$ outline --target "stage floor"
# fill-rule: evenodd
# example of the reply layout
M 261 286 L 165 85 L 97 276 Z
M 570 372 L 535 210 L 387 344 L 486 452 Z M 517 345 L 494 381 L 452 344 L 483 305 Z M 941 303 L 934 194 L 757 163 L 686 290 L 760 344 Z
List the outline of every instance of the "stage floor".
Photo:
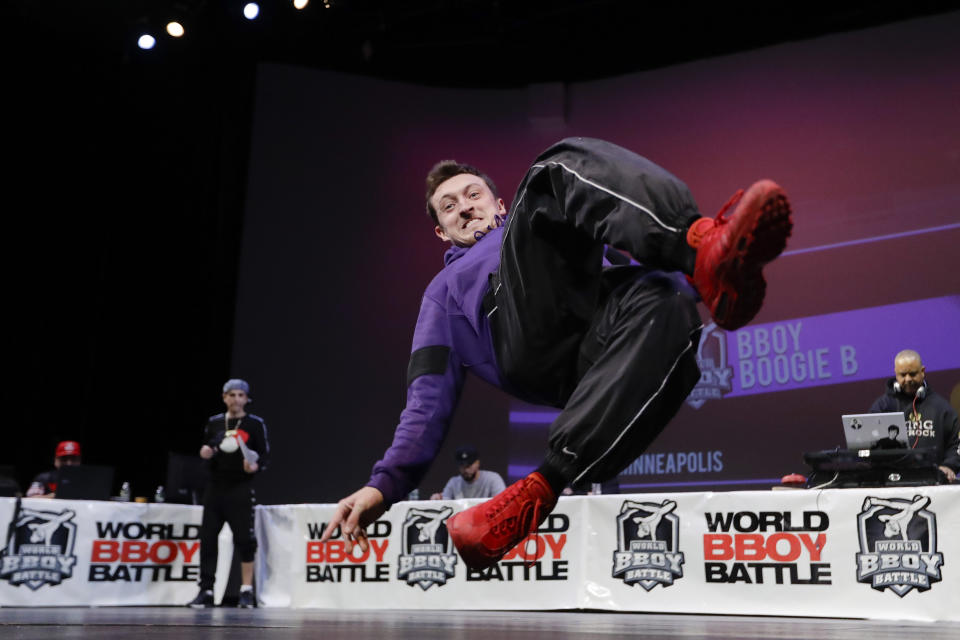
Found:
M 921 637 L 925 640 L 950 640 L 960 637 L 960 623 L 928 623 L 826 619 L 591 612 L 442 611 L 404 611 L 388 610 L 352 611 L 218 608 L 207 610 L 165 607 L 115 607 L 107 608 L 0 608 L 0 636 L 6 640 L 92 639 L 183 640 L 215 639 L 246 640 L 279 640 L 317 638 L 350 638 L 354 640 L 425 640 L 454 638 L 458 640 L 539 639 L 642 637 L 651 640 L 667 638 L 692 638 L 718 640 L 777 639 L 817 640 L 901 640 L 905 637 Z

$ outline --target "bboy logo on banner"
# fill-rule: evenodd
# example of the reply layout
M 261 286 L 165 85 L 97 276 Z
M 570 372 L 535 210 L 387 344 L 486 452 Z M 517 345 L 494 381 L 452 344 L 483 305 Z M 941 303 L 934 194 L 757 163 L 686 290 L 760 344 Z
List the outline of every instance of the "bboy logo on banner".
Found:
M 404 580 L 411 586 L 418 585 L 425 591 L 435 584 L 443 586 L 449 578 L 454 576 L 458 557 L 454 551 L 445 525 L 446 519 L 454 513 L 452 507 L 445 507 L 441 509 L 428 509 L 412 508 L 407 511 L 402 527 L 402 551 L 398 558 L 398 579 Z
M 639 585 L 648 592 L 658 584 L 665 588 L 673 584 L 675 579 L 683 578 L 684 554 L 679 551 L 679 518 L 673 513 L 677 505 L 674 501 L 666 500 L 661 503 L 637 502 L 627 500 L 623 502 L 617 520 L 618 549 L 613 553 L 612 577 L 622 579 L 626 585 Z
M 2 558 L 0 565 L 0 578 L 15 586 L 23 584 L 35 591 L 45 584 L 58 585 L 66 578 L 70 578 L 77 560 L 74 550 L 76 535 L 76 525 L 72 521 L 76 514 L 68 509 L 57 512 L 22 508 L 18 499 L 8 530 L 6 545 L 0 554 Z
M 174 522 L 149 522 L 114 520 L 96 520 L 96 538 L 92 540 L 88 578 L 88 582 L 194 582 L 199 576 L 200 525 Z
M 823 511 L 759 511 L 743 510 L 739 511 L 704 512 L 708 532 L 703 534 L 704 574 L 707 583 L 783 584 L 832 585 L 831 564 L 823 561 L 823 552 L 828 542 L 830 523 L 828 514 Z
M 716 323 L 711 323 L 702 330 L 696 358 L 701 374 L 700 379 L 685 401 L 695 409 L 699 409 L 709 399 L 721 399 L 732 390 L 733 368 L 728 365 L 726 333 L 717 327 Z
M 306 582 L 389 582 L 389 564 L 383 561 L 389 546 L 389 539 L 392 529 L 391 523 L 386 520 L 378 520 L 367 527 L 368 549 L 364 552 L 357 544 L 351 553 L 346 552 L 346 545 L 339 525 L 334 530 L 330 540 L 323 542 L 319 541 L 328 523 L 307 522 L 306 564 Z
M 925 508 L 930 504 L 930 497 L 916 495 L 912 500 L 866 497 L 857 521 L 860 544 L 860 551 L 857 555 L 857 580 L 881 591 L 888 588 L 902 598 L 915 587 L 921 592 L 930 589 L 933 583 L 941 580 L 940 568 L 943 564 L 943 554 L 937 551 L 936 515 Z

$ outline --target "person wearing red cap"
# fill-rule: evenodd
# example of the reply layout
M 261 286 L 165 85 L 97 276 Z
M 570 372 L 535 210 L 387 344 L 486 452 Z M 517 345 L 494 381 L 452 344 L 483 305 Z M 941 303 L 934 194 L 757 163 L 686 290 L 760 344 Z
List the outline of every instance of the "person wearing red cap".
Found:
M 77 465 L 81 463 L 81 447 L 77 441 L 61 441 L 56 448 L 54 462 L 55 470 L 41 473 L 34 478 L 26 494 L 26 497 L 54 498 L 59 480 L 59 469 L 63 466 Z

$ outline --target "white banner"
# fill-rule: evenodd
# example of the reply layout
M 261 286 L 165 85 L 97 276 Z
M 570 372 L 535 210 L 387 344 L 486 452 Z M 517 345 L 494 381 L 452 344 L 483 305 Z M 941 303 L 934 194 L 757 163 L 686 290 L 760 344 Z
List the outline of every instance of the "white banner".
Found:
M 447 536 L 445 521 L 452 514 L 479 501 L 399 502 L 385 516 L 369 527 L 370 549 L 365 554 L 357 547 L 347 556 L 339 530 L 329 542 L 319 543 L 320 534 L 333 513 L 336 505 L 304 505 L 260 506 L 257 512 L 257 532 L 262 544 L 257 566 L 259 599 L 265 606 L 339 608 L 567 609 L 576 607 L 583 564 L 577 556 L 584 546 L 582 539 L 572 539 L 571 513 L 580 513 L 581 502 L 563 500 L 537 533 L 510 553 L 498 565 L 481 572 L 467 570 Z M 585 528 L 577 526 L 575 532 L 582 533 Z
M 203 507 L 167 504 L 148 504 L 69 500 L 23 499 L 18 512 L 16 499 L 0 497 L 0 522 L 4 543 L 0 556 L 0 606 L 100 605 L 183 605 L 196 595 L 199 572 L 199 534 Z M 221 538 L 217 578 L 221 597 L 226 582 L 232 550 L 229 527 Z
M 960 486 L 903 488 L 620 495 L 564 498 L 536 533 L 491 569 L 468 571 L 448 540 L 445 522 L 451 515 L 479 501 L 430 501 L 398 503 L 368 529 L 371 550 L 347 555 L 339 531 L 327 544 L 318 541 L 335 505 L 286 505 L 257 507 L 257 585 L 261 606 L 369 609 L 390 608 L 451 609 L 594 609 L 718 614 L 777 615 L 959 621 L 960 609 L 955 606 L 960 546 Z M 0 525 L 7 524 L 0 560 L 0 606 L 184 604 L 196 594 L 199 561 L 201 506 L 24 499 L 17 514 L 14 499 L 0 499 Z M 222 595 L 232 550 L 228 528 L 221 537 L 216 590 Z
M 449 543 L 444 522 L 450 515 L 478 501 L 400 502 L 369 528 L 371 551 L 346 556 L 340 535 L 321 545 L 320 534 L 335 505 L 287 505 L 257 508 L 257 529 L 262 548 L 257 564 L 260 599 L 265 606 L 337 608 L 509 609 L 594 609 L 722 614 L 854 617 L 881 619 L 960 620 L 955 604 L 960 538 L 949 533 L 960 530 L 960 487 L 920 487 L 914 488 L 621 495 L 564 498 L 538 532 L 493 568 L 480 572 L 468 571 Z
M 585 500 L 589 546 L 587 553 L 590 577 L 582 593 L 581 608 L 722 614 L 845 617 L 884 619 L 959 620 L 956 602 L 957 569 L 950 570 L 960 559 L 960 543 L 949 533 L 960 527 L 960 490 L 948 487 L 811 491 L 804 490 L 622 496 Z

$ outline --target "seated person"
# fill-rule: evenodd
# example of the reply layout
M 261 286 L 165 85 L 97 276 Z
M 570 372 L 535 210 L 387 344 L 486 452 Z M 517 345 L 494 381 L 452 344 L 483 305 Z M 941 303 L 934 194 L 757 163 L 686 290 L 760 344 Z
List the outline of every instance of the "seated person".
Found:
M 907 441 L 909 448 L 927 448 L 935 450 L 940 471 L 947 482 L 954 482 L 960 467 L 960 421 L 957 413 L 946 399 L 933 391 L 925 381 L 925 368 L 918 353 L 912 350 L 903 350 L 895 356 L 895 377 L 887 380 L 885 393 L 874 402 L 870 408 L 871 413 L 903 412 L 906 418 L 907 430 Z
M 54 462 L 55 470 L 41 473 L 35 477 L 27 491 L 26 497 L 54 498 L 59 480 L 59 469 L 64 466 L 81 465 L 81 447 L 76 441 L 61 441 L 56 448 Z
M 456 450 L 454 458 L 458 465 L 459 474 L 450 478 L 443 490 L 442 494 L 434 494 L 430 497 L 435 500 L 444 499 L 485 498 L 492 497 L 505 489 L 505 484 L 501 476 L 495 472 L 480 469 L 480 463 L 477 450 L 471 446 L 465 446 Z

